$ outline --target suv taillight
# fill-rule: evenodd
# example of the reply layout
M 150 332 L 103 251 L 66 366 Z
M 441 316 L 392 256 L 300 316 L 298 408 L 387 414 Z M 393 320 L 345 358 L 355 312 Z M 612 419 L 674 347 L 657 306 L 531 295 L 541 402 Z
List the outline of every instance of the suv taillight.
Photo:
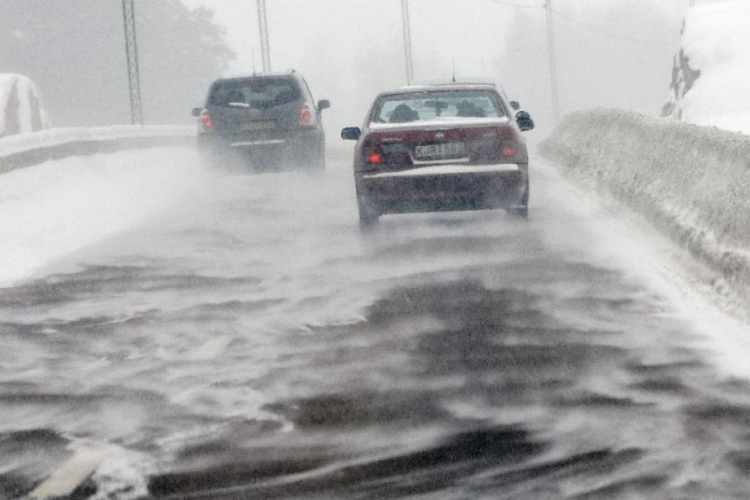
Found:
M 207 110 L 203 110 L 200 115 L 200 121 L 202 126 L 204 130 L 209 130 L 213 128 L 213 122 L 212 118 Z
M 309 105 L 304 103 L 300 109 L 299 120 L 299 125 L 310 125 L 314 123 L 314 115 Z

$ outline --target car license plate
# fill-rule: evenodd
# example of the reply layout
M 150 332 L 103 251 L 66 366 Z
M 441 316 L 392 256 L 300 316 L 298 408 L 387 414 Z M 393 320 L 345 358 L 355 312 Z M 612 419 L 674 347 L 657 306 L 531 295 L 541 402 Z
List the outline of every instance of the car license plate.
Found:
M 253 121 L 245 122 L 240 125 L 240 128 L 247 131 L 252 130 L 266 130 L 275 128 L 275 121 L 271 120 L 259 120 L 257 121 Z
M 425 145 L 416 146 L 415 151 L 417 158 L 422 159 L 437 159 L 451 157 L 455 157 L 463 155 L 465 151 L 464 143 L 456 142 L 451 143 L 445 143 Z

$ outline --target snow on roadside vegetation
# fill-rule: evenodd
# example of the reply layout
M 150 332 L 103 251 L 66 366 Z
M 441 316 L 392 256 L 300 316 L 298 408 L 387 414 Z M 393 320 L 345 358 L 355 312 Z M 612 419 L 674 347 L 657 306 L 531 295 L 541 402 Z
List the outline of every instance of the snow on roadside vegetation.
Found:
M 750 93 L 747 89 L 750 78 L 750 59 L 747 55 L 750 47 L 750 31 L 747 26 L 750 16 L 750 3 L 746 0 L 726 0 L 696 5 L 689 10 L 685 21 L 682 39 L 682 50 L 675 62 L 672 100 L 665 110 L 668 115 L 688 123 L 718 127 L 727 130 L 750 134 Z
M 12 135 L 38 131 L 50 128 L 50 121 L 47 113 L 43 106 L 38 92 L 31 80 L 24 76 L 15 74 L 0 74 L 0 138 Z
M 599 109 L 574 113 L 567 116 L 540 148 L 544 155 L 562 165 L 567 173 L 587 187 L 607 193 L 641 214 L 722 276 L 714 285 L 717 289 L 727 284 L 746 300 L 750 300 L 750 199 L 747 192 L 750 181 L 750 137 L 713 128 L 695 126 L 616 110 Z

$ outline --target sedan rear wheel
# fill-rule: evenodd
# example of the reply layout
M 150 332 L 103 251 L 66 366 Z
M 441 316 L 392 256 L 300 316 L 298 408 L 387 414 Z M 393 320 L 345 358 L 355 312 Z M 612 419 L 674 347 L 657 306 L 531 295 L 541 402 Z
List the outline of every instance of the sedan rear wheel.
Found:
M 521 219 L 528 219 L 529 184 L 527 180 L 526 188 L 518 204 L 513 206 L 507 210 L 508 214 L 514 217 Z
M 368 207 L 367 203 L 361 195 L 357 195 L 357 201 L 359 216 L 359 222 L 360 228 L 365 229 L 370 229 L 377 225 L 379 221 L 379 216 L 380 214 Z

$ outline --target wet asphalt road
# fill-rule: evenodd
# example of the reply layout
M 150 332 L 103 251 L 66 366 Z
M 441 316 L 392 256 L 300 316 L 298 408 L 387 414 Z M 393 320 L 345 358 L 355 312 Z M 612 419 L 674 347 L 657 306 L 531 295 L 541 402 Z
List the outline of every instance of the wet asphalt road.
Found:
M 84 469 L 83 458 L 104 447 L 89 476 L 66 498 L 323 499 L 750 499 L 750 388 L 747 381 L 719 375 L 695 340 L 704 334 L 639 271 L 621 262 L 596 239 L 549 167 L 534 172 L 530 221 L 518 221 L 498 212 L 385 216 L 375 232 L 359 232 L 351 178 L 344 160 L 332 159 L 325 174 L 208 175 L 190 205 L 57 262 L 40 276 L 0 292 L 0 498 L 21 498 L 67 464 Z

